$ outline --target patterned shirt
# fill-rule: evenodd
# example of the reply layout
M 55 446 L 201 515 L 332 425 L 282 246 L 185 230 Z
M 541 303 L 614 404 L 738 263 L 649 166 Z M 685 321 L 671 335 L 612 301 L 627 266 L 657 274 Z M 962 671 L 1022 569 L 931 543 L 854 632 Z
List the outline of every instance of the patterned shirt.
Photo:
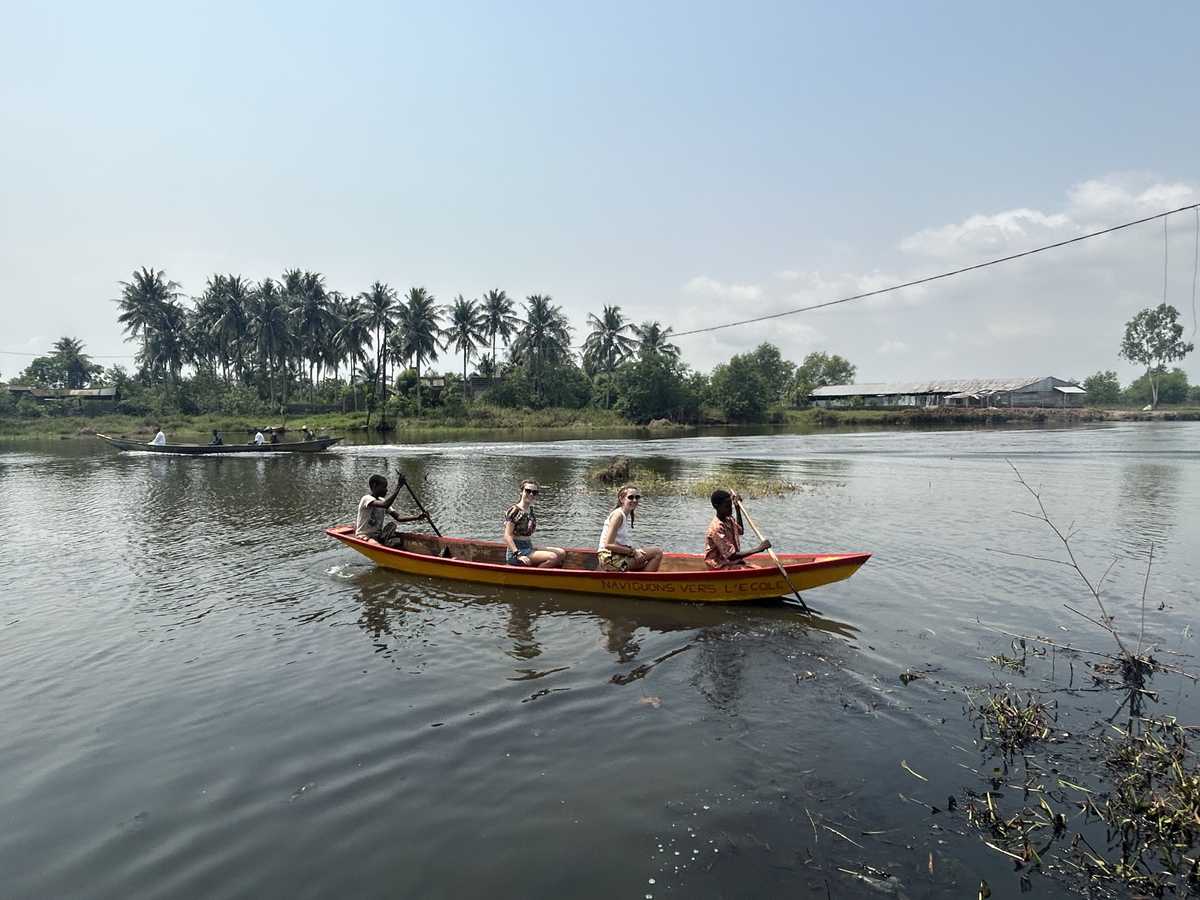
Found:
M 742 565 L 741 561 L 733 561 L 729 558 L 734 554 L 740 552 L 740 536 L 744 531 L 733 518 L 724 519 L 714 516 L 707 530 L 705 537 L 704 561 L 706 566 L 712 569 L 718 569 Z
M 505 521 L 513 523 L 513 534 L 515 538 L 527 538 L 533 534 L 537 525 L 536 516 L 532 508 L 523 510 L 519 505 L 514 505 L 508 509 L 505 515 Z

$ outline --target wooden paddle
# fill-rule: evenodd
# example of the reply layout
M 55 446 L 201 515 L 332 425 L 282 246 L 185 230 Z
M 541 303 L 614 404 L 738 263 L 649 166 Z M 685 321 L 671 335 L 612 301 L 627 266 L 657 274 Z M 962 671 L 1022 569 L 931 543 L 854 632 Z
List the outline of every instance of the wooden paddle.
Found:
M 811 611 L 799 593 L 773 547 L 768 547 L 767 552 L 778 567 L 785 580 L 795 595 L 795 602 L 783 597 L 785 603 L 797 605 L 805 612 L 811 614 Z M 762 543 L 766 539 L 744 506 L 739 499 L 737 506 L 742 515 Z
M 442 537 L 442 534 L 422 504 L 413 490 L 407 478 L 401 472 L 400 475 L 413 501 L 429 523 L 436 536 Z

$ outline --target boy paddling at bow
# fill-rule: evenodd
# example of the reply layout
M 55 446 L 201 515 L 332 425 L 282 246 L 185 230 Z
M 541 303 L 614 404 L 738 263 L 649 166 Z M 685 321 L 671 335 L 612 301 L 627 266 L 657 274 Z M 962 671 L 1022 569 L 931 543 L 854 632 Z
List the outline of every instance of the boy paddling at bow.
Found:
M 406 483 L 404 475 L 400 473 L 395 489 L 387 495 L 388 482 L 384 476 L 377 474 L 371 476 L 368 483 L 369 493 L 361 498 L 358 505 L 355 535 L 361 539 L 387 546 L 394 546 L 399 543 L 396 523 L 411 523 L 427 518 L 427 514 L 404 517 L 391 508 L 399 493 Z

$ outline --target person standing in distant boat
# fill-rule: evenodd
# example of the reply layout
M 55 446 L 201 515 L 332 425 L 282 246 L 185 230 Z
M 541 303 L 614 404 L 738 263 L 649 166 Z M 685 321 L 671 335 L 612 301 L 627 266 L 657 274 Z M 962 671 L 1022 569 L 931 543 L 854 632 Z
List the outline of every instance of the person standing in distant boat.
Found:
M 212 429 L 212 437 L 210 441 L 210 446 L 219 446 L 223 445 L 223 438 L 221 434 L 217 429 Z
M 255 434 L 253 440 L 254 444 L 260 446 L 265 443 L 265 439 L 263 434 L 261 430 L 257 430 Z
M 162 446 L 166 445 L 167 441 L 165 434 L 159 425 L 155 425 L 156 433 L 150 444 L 156 446 Z
M 640 504 L 641 493 L 633 484 L 621 487 L 617 496 L 617 504 L 607 517 L 601 534 L 597 555 L 601 568 L 611 571 L 657 571 L 662 561 L 662 550 L 657 547 L 635 547 L 633 531 L 637 508 Z
M 275 444 L 279 443 L 279 437 L 277 429 L 271 429 L 269 443 L 271 444 Z
M 419 521 L 428 517 L 423 513 L 415 516 L 403 517 L 391 508 L 401 489 L 407 483 L 402 473 L 392 494 L 387 494 L 388 481 L 383 475 L 375 474 L 370 477 L 368 484 L 369 492 L 360 499 L 358 506 L 355 536 L 361 539 L 387 546 L 395 546 L 399 541 L 396 527 L 397 523 L 409 523 Z
M 505 514 L 504 539 L 507 549 L 505 561 L 508 565 L 542 567 L 560 567 L 565 559 L 565 549 L 555 547 L 535 548 L 531 539 L 538 523 L 533 508 L 540 489 L 537 481 L 527 480 L 521 483 L 521 495 L 517 503 L 508 509 Z
M 716 513 L 705 534 L 704 558 L 705 564 L 710 569 L 742 568 L 745 558 L 769 549 L 771 545 L 769 541 L 763 540 L 758 547 L 744 552 L 740 550 L 740 538 L 744 531 L 740 506 L 740 497 L 735 493 L 720 488 L 711 493 L 710 501 Z M 736 520 L 733 514 L 736 508 Z

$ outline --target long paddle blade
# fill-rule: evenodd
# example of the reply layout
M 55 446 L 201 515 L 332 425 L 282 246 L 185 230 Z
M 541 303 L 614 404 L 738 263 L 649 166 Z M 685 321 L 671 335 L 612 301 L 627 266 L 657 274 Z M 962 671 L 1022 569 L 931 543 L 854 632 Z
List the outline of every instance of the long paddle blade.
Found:
M 811 612 L 793 583 L 789 574 L 773 548 L 768 546 L 767 551 L 795 596 L 797 605 L 806 612 Z M 737 505 L 743 517 L 762 543 L 767 540 L 757 526 L 753 519 L 745 508 L 744 504 L 739 500 Z M 792 602 L 785 598 L 785 602 Z

